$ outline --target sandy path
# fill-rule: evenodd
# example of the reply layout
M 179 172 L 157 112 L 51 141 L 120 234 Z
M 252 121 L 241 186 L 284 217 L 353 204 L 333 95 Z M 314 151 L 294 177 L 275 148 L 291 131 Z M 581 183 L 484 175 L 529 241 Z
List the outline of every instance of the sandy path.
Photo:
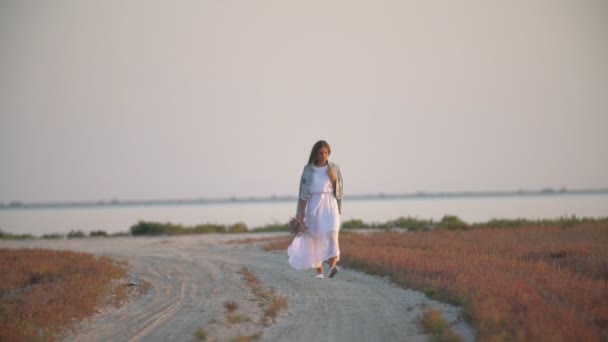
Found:
M 459 310 L 455 307 L 431 301 L 419 292 L 397 288 L 383 279 L 369 276 L 357 271 L 344 269 L 333 279 L 318 280 L 313 277 L 314 271 L 296 271 L 290 268 L 284 251 L 268 252 L 251 245 L 225 244 L 226 240 L 248 238 L 252 235 L 199 235 L 183 237 L 15 241 L 0 241 L 0 248 L 30 248 L 34 247 L 80 251 L 127 260 L 131 266 L 130 275 L 149 282 L 151 286 L 146 294 L 116 309 L 107 309 L 97 314 L 64 340 L 71 341 L 195 341 L 194 334 L 200 327 L 208 333 L 207 341 L 229 341 L 236 337 L 262 333 L 262 341 L 426 341 L 430 337 L 423 333 L 419 323 L 423 308 L 428 305 L 441 309 L 454 327 L 469 341 L 474 339 L 472 330 L 458 318 Z M 274 288 L 277 294 L 287 298 L 289 310 L 281 312 L 275 324 L 266 327 L 260 323 L 261 309 L 239 272 L 245 265 L 262 281 L 264 288 Z M 231 324 L 226 321 L 225 301 L 234 301 L 239 304 L 238 313 L 250 318 L 249 322 Z

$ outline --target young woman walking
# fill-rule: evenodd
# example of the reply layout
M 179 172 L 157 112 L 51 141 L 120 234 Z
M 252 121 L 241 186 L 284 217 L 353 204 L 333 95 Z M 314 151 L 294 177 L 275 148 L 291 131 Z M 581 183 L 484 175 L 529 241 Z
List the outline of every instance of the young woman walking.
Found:
M 300 181 L 299 196 L 296 217 L 304 221 L 308 228 L 309 235 L 295 237 L 288 249 L 289 263 L 294 268 L 300 270 L 315 268 L 317 272 L 315 278 L 324 279 L 323 261 L 327 261 L 330 268 L 328 276 L 332 278 L 340 271 L 337 265 L 340 255 L 338 238 L 339 232 L 343 193 L 343 183 L 339 165 L 328 160 L 332 150 L 326 141 L 320 140 L 315 143 L 311 151 L 308 162 L 304 167 Z

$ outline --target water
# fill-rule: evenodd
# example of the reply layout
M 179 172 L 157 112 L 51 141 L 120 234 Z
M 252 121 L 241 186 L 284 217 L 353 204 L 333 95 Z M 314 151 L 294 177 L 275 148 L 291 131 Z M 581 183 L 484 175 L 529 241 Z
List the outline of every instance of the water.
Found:
M 142 206 L 112 206 L 41 209 L 0 209 L 0 227 L 3 231 L 18 234 L 29 233 L 37 236 L 53 233 L 66 233 L 72 230 L 80 230 L 86 233 L 96 230 L 103 230 L 109 233 L 128 232 L 131 226 L 142 220 L 160 222 L 168 222 L 190 226 L 205 223 L 229 225 L 242 221 L 252 228 L 274 223 L 284 223 L 295 214 L 296 202 L 236 202 L 216 204 L 164 205 Z M 440 220 L 446 214 L 455 215 L 469 223 L 486 221 L 495 218 L 505 218 L 509 219 L 522 218 L 531 219 L 556 218 L 574 215 L 578 217 L 608 217 L 608 194 L 579 195 L 567 194 L 555 194 L 551 195 L 441 198 L 404 198 L 392 199 L 344 200 L 342 220 L 360 219 L 366 222 L 383 222 L 403 216 L 408 216 L 424 219 Z

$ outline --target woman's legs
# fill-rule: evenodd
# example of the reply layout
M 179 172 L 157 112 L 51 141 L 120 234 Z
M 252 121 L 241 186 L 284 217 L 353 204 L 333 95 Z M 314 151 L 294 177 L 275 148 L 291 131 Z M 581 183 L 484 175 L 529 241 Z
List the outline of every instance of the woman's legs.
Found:
M 335 257 L 331 257 L 333 258 L 328 259 L 328 263 L 330 267 L 330 268 L 335 266 L 337 264 L 338 260 L 338 258 L 334 256 Z
M 327 262 L 329 265 L 330 269 L 336 266 L 337 263 L 339 259 L 335 256 L 328 259 Z M 317 274 L 323 274 L 324 270 L 323 269 L 323 264 L 321 264 L 321 266 L 316 268 Z
M 336 265 L 339 259 L 337 256 L 329 259 L 328 261 L 330 265 L 330 267 L 329 278 L 333 278 L 339 271 L 338 267 Z
M 337 267 L 334 271 L 334 268 L 339 260 L 340 259 L 336 256 L 329 258 L 326 262 L 329 264 L 330 268 L 330 277 L 333 277 L 337 272 Z M 323 264 L 322 262 L 320 266 L 316 268 L 317 275 L 323 275 L 324 270 L 323 269 Z

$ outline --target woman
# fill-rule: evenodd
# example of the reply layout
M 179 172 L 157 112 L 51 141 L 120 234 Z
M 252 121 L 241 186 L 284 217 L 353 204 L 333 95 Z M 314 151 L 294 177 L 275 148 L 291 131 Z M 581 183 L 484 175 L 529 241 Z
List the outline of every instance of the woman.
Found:
M 322 262 L 327 261 L 330 267 L 329 277 L 333 278 L 339 271 L 337 264 L 340 254 L 338 239 L 343 191 L 342 186 L 342 176 L 338 165 L 328 161 L 331 151 L 330 146 L 326 141 L 320 140 L 314 144 L 308 162 L 304 167 L 301 178 L 298 203 L 296 216 L 304 221 L 308 228 L 310 235 L 295 237 L 288 248 L 289 262 L 293 268 L 300 270 L 316 268 L 317 273 L 315 277 L 323 280 L 324 275 Z

